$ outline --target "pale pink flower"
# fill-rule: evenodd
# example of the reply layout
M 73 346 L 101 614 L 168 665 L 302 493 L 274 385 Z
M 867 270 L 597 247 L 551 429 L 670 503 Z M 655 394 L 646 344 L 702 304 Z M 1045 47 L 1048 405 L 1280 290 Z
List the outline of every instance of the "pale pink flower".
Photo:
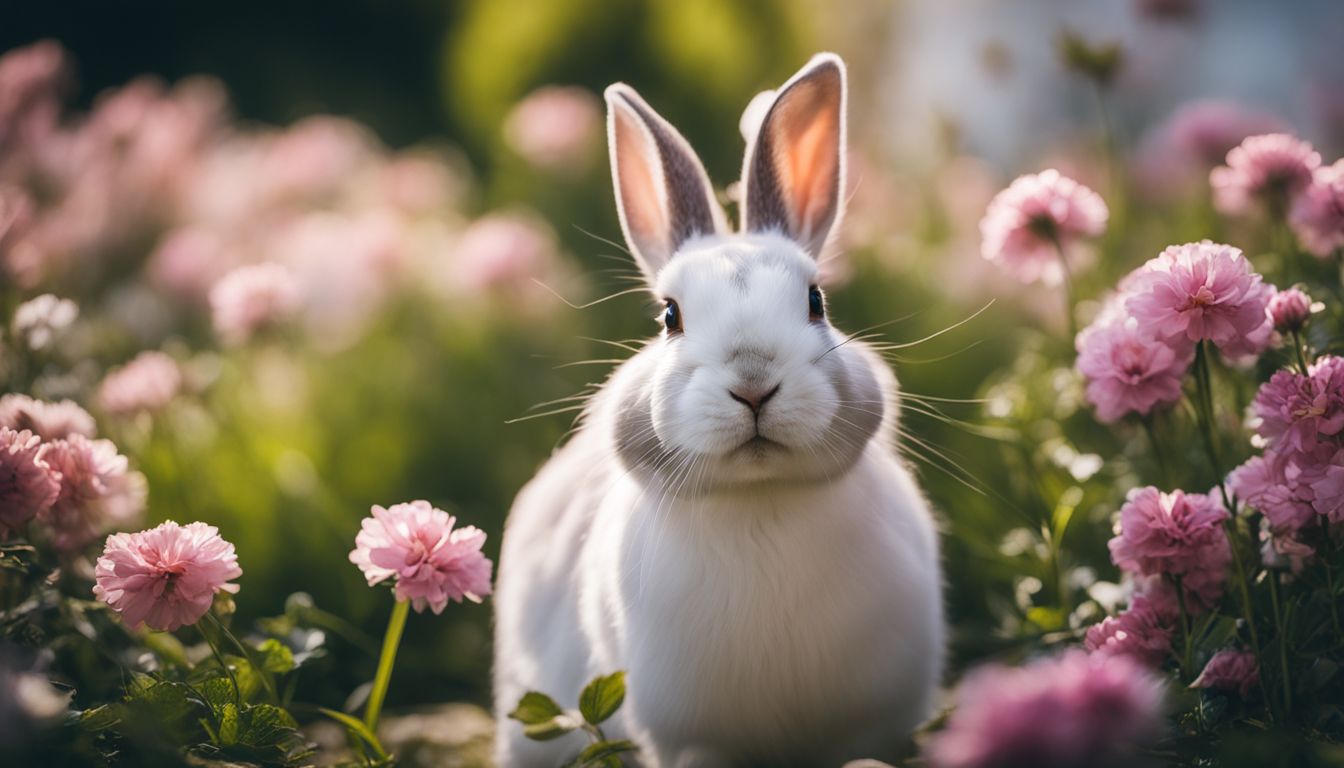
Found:
M 1182 105 L 1168 119 L 1163 129 L 1174 148 L 1206 169 L 1221 164 L 1230 151 L 1249 137 L 1273 132 L 1285 127 L 1279 119 L 1266 113 L 1253 112 L 1243 105 L 1233 102 L 1213 100 L 1197 100 Z
M 1087 381 L 1086 396 L 1096 409 L 1098 419 L 1104 422 L 1115 422 L 1130 412 L 1146 416 L 1156 405 L 1177 402 L 1182 396 L 1181 381 L 1193 358 L 1193 346 L 1181 339 L 1174 345 L 1162 342 L 1139 330 L 1138 321 L 1118 310 L 1102 313 L 1093 325 L 1080 332 L 1076 340 L 1078 357 L 1076 365 Z
M 991 664 L 970 673 L 957 691 L 957 704 L 944 730 L 933 735 L 923 754 L 932 768 L 1082 768 L 1086 766 L 1130 766 L 1138 750 L 1161 734 L 1164 692 L 1161 681 L 1141 665 L 1123 655 L 1088 654 L 1072 650 L 1056 658 L 1042 659 L 1017 668 Z
M 263 263 L 238 268 L 221 279 L 209 293 L 215 330 L 227 344 L 242 344 L 258 331 L 284 320 L 296 310 L 300 302 L 299 290 L 289 270 L 281 264 Z
M 1309 367 L 1307 376 L 1287 370 L 1278 371 L 1259 390 L 1253 404 L 1255 413 L 1260 419 L 1259 433 L 1273 445 L 1281 446 L 1288 451 L 1305 452 L 1313 450 L 1321 441 L 1334 438 L 1344 430 L 1344 358 L 1324 355 Z
M 114 415 L 131 415 L 142 412 L 160 411 L 172 402 L 182 390 L 183 378 L 178 364 L 167 354 L 156 351 L 144 351 L 120 368 L 107 374 L 100 385 L 97 397 L 98 406 L 104 412 Z
M 1257 354 L 1268 346 L 1273 331 L 1267 308 L 1274 292 L 1251 267 L 1239 249 L 1206 240 L 1167 248 L 1127 278 L 1128 296 L 1124 306 L 1137 320 L 1141 331 L 1168 342 L 1209 340 L 1233 358 Z
M 147 492 L 144 475 L 128 470 L 128 460 L 117 452 L 116 446 L 108 440 L 90 440 L 79 434 L 73 434 L 66 438 L 45 443 L 38 456 L 60 477 L 60 491 L 54 503 L 39 519 L 49 531 L 56 548 L 63 552 L 72 552 L 95 540 L 106 531 L 128 525 L 138 519 L 144 509 Z
M 1026 283 L 1042 280 L 1049 284 L 1058 284 L 1064 276 L 1056 243 L 1068 254 L 1072 245 L 1082 238 L 1102 234 L 1108 217 L 1108 210 L 1100 195 L 1051 168 L 1038 174 L 1020 176 L 992 200 L 980 225 L 982 238 L 981 253 L 983 258 L 1000 264 Z
M 1304 248 L 1318 257 L 1326 257 L 1344 247 L 1344 158 L 1331 165 L 1316 170 L 1312 182 L 1297 199 L 1290 212 L 1290 224 Z
M 364 519 L 353 550 L 348 558 L 363 571 L 370 586 L 394 578 L 396 599 L 409 602 L 420 613 L 427 607 L 440 614 L 450 600 L 461 602 L 464 598 L 477 603 L 491 592 L 491 561 L 480 552 L 487 534 L 472 525 L 454 530 L 455 518 L 422 500 L 388 507 L 372 506 L 372 516 Z
M 1135 596 L 1126 610 L 1089 628 L 1085 638 L 1085 647 L 1092 653 L 1128 655 L 1152 667 L 1160 666 L 1171 653 L 1173 628 L 1169 619 L 1156 609 L 1147 596 L 1140 594 Z
M 1312 300 L 1306 293 L 1296 287 L 1275 292 L 1268 305 L 1269 314 L 1275 330 L 1284 333 L 1301 330 L 1312 315 Z
M 6 427 L 0 427 L 0 539 L 6 538 L 23 527 L 30 520 L 49 509 L 55 501 L 61 488 L 59 475 L 54 473 L 40 455 L 41 439 L 28 431 L 16 431 Z
M 1209 660 L 1201 673 L 1191 684 L 1191 688 L 1206 688 L 1234 692 L 1243 698 L 1247 697 L 1251 689 L 1260 682 L 1258 663 L 1253 653 L 1229 649 L 1225 649 L 1218 652 Z
M 513 150 L 529 162 L 544 169 L 582 171 L 591 165 L 602 129 L 602 115 L 598 99 L 589 91 L 580 87 L 548 86 L 533 91 L 517 104 L 509 114 L 504 125 L 504 137 Z
M 1222 524 L 1229 514 L 1215 495 L 1189 494 L 1179 490 L 1166 494 L 1150 486 L 1132 490 L 1121 509 L 1117 535 L 1108 544 L 1113 562 L 1123 570 L 1145 576 L 1168 576 L 1181 579 L 1184 588 L 1204 592 L 1209 581 L 1221 586 L 1230 557 L 1230 550 Z
M 156 630 L 169 631 L 197 622 L 208 612 L 217 592 L 238 593 L 239 586 L 229 582 L 242 574 L 233 545 L 220 537 L 215 527 L 197 521 L 185 526 L 169 521 L 154 528 L 136 533 L 120 533 L 108 536 L 103 554 L 98 558 L 95 571 L 94 595 L 119 612 L 126 623 L 134 628 L 144 624 Z
M 277 202 L 307 206 L 330 201 L 357 171 L 375 160 L 375 141 L 363 126 L 348 119 L 319 115 L 306 118 L 294 124 L 277 136 L 267 149 L 256 181 L 263 186 L 263 194 Z
M 1292 203 L 1311 183 L 1315 172 L 1321 163 L 1321 157 L 1310 144 L 1286 133 L 1275 133 L 1249 137 L 1227 154 L 1226 165 L 1212 170 L 1210 176 L 1215 206 L 1226 214 L 1242 214 L 1257 205 L 1265 208 L 1274 216 L 1284 216 Z
M 155 286 L 181 301 L 195 303 L 207 295 L 210 287 L 231 262 L 222 238 L 208 229 L 192 226 L 185 226 L 169 232 L 162 237 L 149 259 L 147 271 Z
M 541 277 L 555 259 L 555 236 L 543 223 L 528 215 L 512 213 L 494 213 L 476 220 L 464 231 L 454 248 L 456 271 L 462 285 L 471 292 L 491 290 L 517 290 L 528 286 L 532 279 Z
M 96 434 L 96 427 L 93 417 L 79 405 L 68 399 L 57 402 L 40 401 L 19 393 L 12 393 L 0 397 L 0 426 L 30 431 L 45 441 L 62 439 L 76 434 L 92 439 Z
M 69 78 L 69 61 L 60 44 L 53 40 L 43 40 L 6 52 L 0 59 L 0 157 L 13 152 L 17 145 L 37 141 L 55 128 L 60 116 L 61 91 Z M 5 163 L 0 159 L 0 170 Z

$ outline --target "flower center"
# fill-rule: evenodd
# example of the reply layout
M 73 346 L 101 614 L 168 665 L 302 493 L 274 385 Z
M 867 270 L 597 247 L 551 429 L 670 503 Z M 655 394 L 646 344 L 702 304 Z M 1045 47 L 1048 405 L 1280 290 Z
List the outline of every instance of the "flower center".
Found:
M 1207 285 L 1201 285 L 1197 291 L 1189 297 L 1187 309 L 1207 307 L 1216 301 L 1216 297 Z

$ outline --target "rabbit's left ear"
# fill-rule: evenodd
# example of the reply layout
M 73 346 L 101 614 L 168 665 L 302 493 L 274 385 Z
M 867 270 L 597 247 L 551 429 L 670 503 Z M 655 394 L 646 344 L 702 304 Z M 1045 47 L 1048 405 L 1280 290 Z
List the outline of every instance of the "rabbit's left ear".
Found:
M 844 169 L 846 78 L 843 61 L 833 53 L 818 54 L 777 92 L 747 150 L 743 174 L 742 229 L 747 232 L 777 231 L 791 237 L 815 258 L 819 258 L 829 235 L 841 216 Z

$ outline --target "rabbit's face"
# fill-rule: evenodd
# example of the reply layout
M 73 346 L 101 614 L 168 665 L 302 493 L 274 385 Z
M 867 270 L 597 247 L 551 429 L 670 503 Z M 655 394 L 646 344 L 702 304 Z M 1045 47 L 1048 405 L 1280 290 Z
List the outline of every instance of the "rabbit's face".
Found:
M 842 209 L 845 82 L 843 64 L 833 55 L 818 56 L 776 93 L 757 98 L 743 123 L 748 145 L 742 181 L 742 234 L 730 234 L 704 169 L 684 138 L 627 86 L 613 85 L 607 92 L 612 167 L 622 229 L 655 297 L 666 304 L 664 333 L 632 365 L 617 386 L 617 446 L 626 467 L 643 476 L 656 478 L 677 494 L 737 484 L 834 477 L 851 467 L 881 426 L 887 404 L 871 352 L 834 331 L 816 282 L 817 260 Z
M 664 300 L 675 303 L 678 327 L 665 328 L 650 378 L 644 385 L 648 398 L 633 397 L 624 405 L 632 412 L 645 407 L 648 418 L 631 418 L 653 430 L 663 462 L 642 464 L 664 474 L 666 482 L 700 488 L 770 480 L 817 479 L 842 473 L 856 460 L 881 423 L 885 402 L 869 366 L 830 324 L 816 288 L 817 263 L 790 239 L 774 235 L 748 235 L 730 238 L 712 238 L 690 243 L 659 273 L 655 289 Z

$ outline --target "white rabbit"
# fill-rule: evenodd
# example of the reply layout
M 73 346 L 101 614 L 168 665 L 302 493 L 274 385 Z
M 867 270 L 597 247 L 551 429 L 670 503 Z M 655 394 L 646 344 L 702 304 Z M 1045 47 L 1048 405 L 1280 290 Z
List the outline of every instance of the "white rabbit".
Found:
M 896 450 L 897 381 L 878 354 L 830 326 L 816 281 L 817 260 L 842 212 L 846 87 L 842 60 L 822 53 L 777 91 L 746 151 L 742 232 L 730 232 L 702 166 L 685 139 L 625 84 L 606 89 L 610 151 L 622 229 L 650 288 L 665 305 L 663 333 L 617 369 L 591 401 L 580 430 L 518 495 L 507 524 L 496 590 L 495 708 L 498 720 L 497 756 L 500 766 L 558 766 L 586 744 L 584 734 L 531 743 L 507 716 L 526 690 L 541 690 L 571 708 L 587 679 L 626 669 L 629 695 L 606 735 L 636 740 L 640 765 L 838 765 L 854 757 L 895 757 L 930 710 L 945 652 L 937 533 L 926 502 Z

